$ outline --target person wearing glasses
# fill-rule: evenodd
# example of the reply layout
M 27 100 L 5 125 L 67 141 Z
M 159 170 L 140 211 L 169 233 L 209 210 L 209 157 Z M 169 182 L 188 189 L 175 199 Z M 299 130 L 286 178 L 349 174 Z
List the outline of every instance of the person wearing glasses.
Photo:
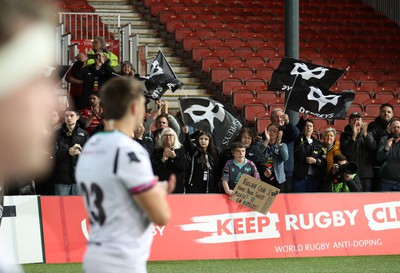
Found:
M 153 159 L 153 165 L 154 173 L 158 176 L 160 180 L 163 180 L 170 177 L 170 175 L 175 174 L 176 176 L 176 187 L 174 193 L 185 193 L 185 188 L 184 184 L 186 171 L 189 165 L 189 159 L 183 146 L 179 141 L 178 137 L 175 131 L 171 128 L 167 127 L 162 131 L 158 140 L 157 146 L 154 152 Z

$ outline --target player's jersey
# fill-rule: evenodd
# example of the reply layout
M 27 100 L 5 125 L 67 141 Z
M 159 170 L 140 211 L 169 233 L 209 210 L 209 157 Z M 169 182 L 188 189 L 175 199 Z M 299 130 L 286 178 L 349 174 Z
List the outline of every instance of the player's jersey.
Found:
M 87 211 L 91 222 L 88 248 L 85 258 L 85 262 L 92 261 L 98 262 L 98 272 L 108 272 L 100 270 L 106 268 L 105 263 L 116 264 L 130 268 L 131 272 L 143 272 L 141 271 L 132 271 L 132 264 L 146 262 L 149 254 L 152 238 L 150 223 L 143 210 L 134 202 L 132 195 L 146 191 L 155 185 L 154 175 L 148 153 L 142 146 L 122 133 L 117 131 L 95 134 L 86 144 L 78 161 L 76 172 L 76 179 L 81 189 Z M 126 272 L 116 266 L 110 272 Z

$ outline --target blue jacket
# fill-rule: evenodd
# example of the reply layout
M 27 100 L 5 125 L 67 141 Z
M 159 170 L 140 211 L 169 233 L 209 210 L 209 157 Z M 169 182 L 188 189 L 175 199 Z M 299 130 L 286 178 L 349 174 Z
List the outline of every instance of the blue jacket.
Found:
M 274 146 L 274 152 L 272 160 L 273 162 L 273 167 L 276 179 L 280 185 L 286 181 L 285 168 L 285 163 L 289 158 L 289 151 L 287 145 L 283 142 L 281 146 L 278 146 L 276 143 Z M 269 157 L 266 153 L 267 148 L 264 146 L 262 141 L 259 141 L 257 144 L 263 152 L 264 156 Z

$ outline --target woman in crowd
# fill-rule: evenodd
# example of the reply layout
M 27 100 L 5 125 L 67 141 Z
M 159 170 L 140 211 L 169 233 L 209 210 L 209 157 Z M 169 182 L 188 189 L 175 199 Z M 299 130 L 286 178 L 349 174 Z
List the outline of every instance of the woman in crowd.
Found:
M 158 141 L 157 147 L 154 152 L 153 161 L 153 165 L 154 173 L 158 176 L 160 181 L 164 180 L 168 180 L 171 174 L 176 174 L 176 187 L 174 193 L 184 193 L 185 191 L 184 183 L 185 179 L 185 175 L 188 165 L 188 159 L 185 150 L 183 146 L 179 141 L 177 135 L 174 130 L 168 127 L 163 130 Z
M 326 150 L 326 162 L 327 160 L 326 167 L 326 172 L 329 173 L 334 164 L 334 156 L 340 154 L 342 154 L 340 148 L 340 141 L 336 139 L 336 135 L 337 133 L 335 129 L 331 127 L 325 129 L 322 136 L 323 144 L 323 145 Z
M 214 193 L 215 191 L 216 172 L 219 161 L 216 148 L 211 133 L 203 131 L 197 134 L 195 145 L 191 140 L 189 132 L 189 127 L 185 125 L 182 130 L 185 135 L 184 149 L 189 153 L 191 158 L 186 186 L 186 193 Z
M 289 157 L 289 152 L 286 144 L 281 142 L 282 137 L 283 133 L 276 125 L 270 124 L 265 131 L 265 141 L 260 141 L 257 143 L 258 147 L 262 150 L 264 155 L 266 159 L 266 170 L 264 171 L 265 181 L 270 184 L 278 188 L 283 192 L 284 190 L 284 183 L 286 179 L 285 174 L 284 167 L 284 163 Z

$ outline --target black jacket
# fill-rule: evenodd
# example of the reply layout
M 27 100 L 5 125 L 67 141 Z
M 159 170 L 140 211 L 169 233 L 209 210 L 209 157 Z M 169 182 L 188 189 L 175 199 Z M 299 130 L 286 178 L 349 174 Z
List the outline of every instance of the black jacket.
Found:
M 368 125 L 368 130 L 372 135 L 377 145 L 378 145 L 382 137 L 387 136 L 389 135 L 386 129 L 393 119 L 388 122 L 378 116 L 374 119 L 376 120 L 372 122 Z M 375 157 L 373 160 L 373 166 L 379 166 L 382 164 Z
M 113 69 L 109 66 L 105 64 L 98 70 L 96 69 L 95 64 L 92 64 L 82 69 L 82 77 L 83 82 L 82 97 L 83 108 L 88 107 L 90 106 L 89 99 L 91 93 L 94 92 L 94 84 L 97 77 L 98 85 L 99 90 L 101 86 L 107 81 L 113 77 L 112 72 L 113 74 Z
M 88 138 L 88 133 L 84 130 L 80 128 L 78 124 L 76 126 L 71 136 L 67 135 L 68 130 L 65 123 L 61 128 L 55 132 L 57 138 L 55 145 L 55 156 L 54 154 L 55 163 L 53 176 L 53 180 L 55 184 L 72 184 L 76 183 L 75 178 L 75 168 L 78 157 L 76 156 L 71 156 L 67 150 L 76 144 L 83 146 Z
M 358 175 L 360 176 L 360 179 L 372 178 L 374 177 L 373 173 L 372 164 L 377 146 L 376 142 L 372 136 L 371 132 L 368 132 L 367 137 L 364 137 L 360 132 L 355 141 L 353 141 L 352 136 L 353 136 L 353 132 L 350 126 L 348 124 L 341 135 L 340 140 L 340 148 L 343 154 L 347 157 L 348 161 L 353 161 L 357 163 L 359 167 Z
M 310 145 L 303 133 L 295 140 L 294 145 L 294 170 L 293 177 L 296 179 L 305 179 L 309 174 L 309 167 L 311 166 L 314 177 L 315 176 L 321 177 L 321 180 L 325 176 L 326 156 L 326 151 L 323 147 L 322 143 L 318 140 L 312 136 L 313 143 Z M 306 157 L 308 157 L 310 156 L 316 159 L 316 164 L 310 165 L 306 162 Z
M 212 156 L 208 153 L 206 153 L 207 160 L 208 164 L 203 164 L 201 159 L 202 153 L 201 149 L 192 142 L 190 138 L 189 134 L 185 134 L 185 140 L 184 145 L 185 149 L 188 153 L 191 158 L 186 178 L 186 193 L 215 193 L 216 189 L 217 165 Z
M 188 166 L 188 158 L 186 155 L 185 149 L 183 147 L 174 150 L 176 154 L 176 158 L 173 159 L 169 158 L 166 162 L 162 162 L 163 152 L 164 154 L 164 149 L 155 149 L 153 157 L 153 167 L 154 173 L 158 176 L 160 181 L 168 180 L 171 174 L 176 174 L 176 187 L 173 193 L 184 193 L 185 189 L 184 185 L 185 181 L 185 176 Z

